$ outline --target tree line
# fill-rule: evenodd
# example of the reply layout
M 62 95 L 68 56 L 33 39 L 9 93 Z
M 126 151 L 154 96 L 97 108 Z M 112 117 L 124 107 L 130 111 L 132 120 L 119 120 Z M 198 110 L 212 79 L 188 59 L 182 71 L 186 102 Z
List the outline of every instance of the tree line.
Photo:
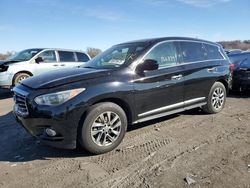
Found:
M 217 43 L 220 43 L 223 47 L 225 49 L 237 49 L 246 50 L 250 50 L 250 40 L 242 40 L 244 41 L 238 40 L 234 40 L 236 41 L 221 41 Z

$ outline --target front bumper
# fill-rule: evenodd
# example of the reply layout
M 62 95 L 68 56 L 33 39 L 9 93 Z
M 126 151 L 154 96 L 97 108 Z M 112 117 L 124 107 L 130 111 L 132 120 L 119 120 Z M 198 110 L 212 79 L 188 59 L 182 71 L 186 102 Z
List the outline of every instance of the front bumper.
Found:
M 19 123 L 25 128 L 27 132 L 34 136 L 44 144 L 58 148 L 68 149 L 72 149 L 76 148 L 77 132 L 78 122 L 73 122 L 70 120 L 60 121 L 51 119 L 35 118 L 22 117 L 18 116 L 14 111 L 14 115 L 18 123 Z M 45 131 L 46 128 L 51 128 L 56 131 L 57 135 L 52 137 L 47 135 Z
M 19 123 L 33 136 L 39 139 L 43 143 L 54 147 L 68 149 L 72 149 L 76 148 L 77 138 L 77 131 L 79 123 L 83 115 L 87 108 L 87 104 L 85 103 L 81 105 L 74 105 L 74 101 L 68 101 L 69 103 L 55 107 L 47 106 L 38 106 L 31 103 L 27 101 L 26 105 L 28 110 L 21 114 L 16 102 L 13 111 L 15 117 L 18 123 Z M 57 135 L 51 136 L 46 133 L 46 129 L 53 129 Z M 14 95 L 15 100 L 18 100 L 16 95 Z M 14 88 L 14 94 L 16 89 Z
M 3 72 L 0 72 L 0 87 L 7 88 L 8 88 L 13 85 L 12 84 L 13 75 L 8 73 L 7 71 Z

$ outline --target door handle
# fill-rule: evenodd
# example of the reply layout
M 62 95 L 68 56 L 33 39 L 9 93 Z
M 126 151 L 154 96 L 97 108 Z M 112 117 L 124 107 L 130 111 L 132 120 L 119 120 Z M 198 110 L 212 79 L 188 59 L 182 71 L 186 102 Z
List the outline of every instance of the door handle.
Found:
M 215 72 L 216 70 L 216 68 L 214 67 L 212 68 L 208 68 L 207 71 L 210 72 Z
M 57 64 L 53 64 L 53 66 L 59 66 Z
M 65 64 L 61 64 L 60 66 L 65 66 Z
M 181 73 L 180 75 L 176 75 L 171 77 L 171 80 L 180 80 L 182 77 Z

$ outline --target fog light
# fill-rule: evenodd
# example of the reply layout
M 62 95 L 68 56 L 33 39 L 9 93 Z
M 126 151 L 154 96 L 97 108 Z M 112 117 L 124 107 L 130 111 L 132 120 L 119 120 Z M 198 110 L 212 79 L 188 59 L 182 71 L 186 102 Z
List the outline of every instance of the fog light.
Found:
M 52 137 L 55 136 L 56 136 L 56 134 L 55 130 L 48 128 L 46 128 L 45 131 L 47 135 Z

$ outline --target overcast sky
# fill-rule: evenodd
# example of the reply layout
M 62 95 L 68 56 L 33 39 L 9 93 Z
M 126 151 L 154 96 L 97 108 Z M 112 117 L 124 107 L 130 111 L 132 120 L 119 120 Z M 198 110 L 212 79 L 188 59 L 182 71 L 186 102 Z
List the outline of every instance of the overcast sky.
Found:
M 250 0 L 113 0 L 111 1 L 91 0 L 0 0 L 0 52 L 13 51 L 19 51 L 27 48 L 40 47 L 54 47 L 71 49 L 84 50 L 88 47 L 95 47 L 103 50 L 115 44 L 136 39 L 167 36 L 184 36 L 200 38 L 213 41 L 230 40 L 243 40 L 250 39 Z

